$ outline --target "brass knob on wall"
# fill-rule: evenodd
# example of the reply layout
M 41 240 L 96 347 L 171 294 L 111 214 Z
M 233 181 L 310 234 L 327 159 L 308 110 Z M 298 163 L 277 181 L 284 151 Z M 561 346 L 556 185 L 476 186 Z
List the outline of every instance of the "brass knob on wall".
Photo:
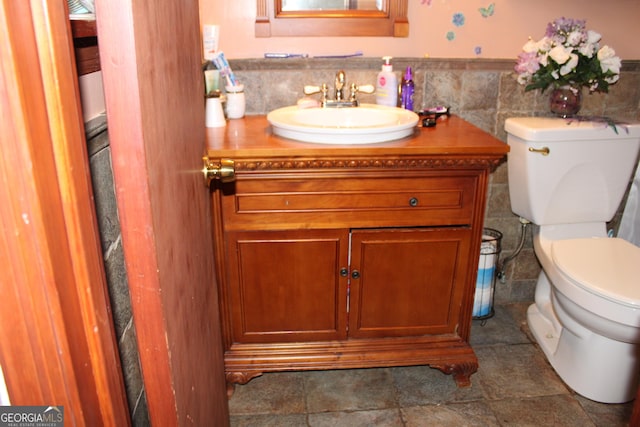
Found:
M 213 179 L 217 179 L 223 183 L 235 181 L 235 165 L 233 160 L 229 159 L 212 160 L 207 156 L 203 156 L 203 167 L 202 171 L 204 176 L 206 186 L 209 187 Z

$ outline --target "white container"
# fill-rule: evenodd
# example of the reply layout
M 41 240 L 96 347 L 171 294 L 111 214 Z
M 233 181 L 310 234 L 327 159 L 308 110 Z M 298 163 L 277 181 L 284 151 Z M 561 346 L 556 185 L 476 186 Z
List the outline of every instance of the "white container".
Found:
M 214 56 L 218 49 L 220 27 L 217 25 L 204 25 L 202 30 L 203 42 L 203 55 L 205 60 L 212 60 Z
M 244 90 L 244 85 L 239 84 L 234 86 L 227 85 L 225 88 L 226 92 L 226 110 L 227 118 L 232 119 L 239 119 L 244 117 L 246 105 L 246 100 Z
M 206 127 L 210 128 L 221 127 L 226 126 L 226 122 L 222 106 L 222 102 L 220 97 L 208 97 L 206 100 L 206 108 L 205 115 Z
M 393 67 L 390 62 L 392 57 L 386 56 L 382 58 L 385 62 L 382 66 L 382 70 L 377 74 L 376 89 L 376 103 L 379 105 L 383 105 L 393 107 L 397 107 L 398 99 L 398 84 L 397 77 L 393 71 Z

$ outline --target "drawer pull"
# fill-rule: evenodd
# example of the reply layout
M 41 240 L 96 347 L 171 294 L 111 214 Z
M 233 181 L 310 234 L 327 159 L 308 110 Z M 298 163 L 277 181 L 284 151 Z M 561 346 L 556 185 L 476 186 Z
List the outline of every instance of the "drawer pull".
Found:
M 340 276 L 343 277 L 348 277 L 348 270 L 347 268 L 343 268 L 341 269 L 340 270 Z
M 360 272 L 358 270 L 354 270 L 352 273 L 352 278 L 354 279 L 358 279 L 360 276 Z
M 417 198 L 413 197 L 409 199 L 409 205 L 413 207 L 415 207 L 417 206 L 419 202 Z

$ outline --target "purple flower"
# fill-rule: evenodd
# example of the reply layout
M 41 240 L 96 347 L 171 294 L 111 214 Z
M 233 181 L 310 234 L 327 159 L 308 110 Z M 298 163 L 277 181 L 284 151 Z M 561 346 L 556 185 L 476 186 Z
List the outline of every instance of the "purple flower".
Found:
M 534 73 L 539 70 L 540 66 L 537 56 L 535 52 L 523 52 L 518 55 L 518 59 L 517 63 L 515 67 L 515 71 L 519 74 L 525 73 L 530 75 Z
M 580 33 L 585 34 L 586 39 L 586 32 L 585 28 L 586 24 L 586 20 L 577 20 L 563 17 L 555 20 L 547 25 L 547 27 L 545 35 L 553 39 L 559 43 L 564 43 L 569 35 L 572 33 Z

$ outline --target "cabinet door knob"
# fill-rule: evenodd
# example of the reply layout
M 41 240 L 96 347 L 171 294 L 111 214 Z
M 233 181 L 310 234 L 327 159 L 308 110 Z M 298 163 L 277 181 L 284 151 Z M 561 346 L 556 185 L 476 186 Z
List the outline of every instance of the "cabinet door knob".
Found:
M 417 198 L 413 197 L 409 199 L 409 205 L 413 207 L 415 207 L 417 206 L 419 202 Z
M 341 269 L 340 270 L 340 276 L 343 277 L 348 277 L 348 270 L 347 268 L 343 268 Z
M 351 275 L 353 279 L 358 279 L 360 276 L 360 272 L 358 270 L 354 270 Z

